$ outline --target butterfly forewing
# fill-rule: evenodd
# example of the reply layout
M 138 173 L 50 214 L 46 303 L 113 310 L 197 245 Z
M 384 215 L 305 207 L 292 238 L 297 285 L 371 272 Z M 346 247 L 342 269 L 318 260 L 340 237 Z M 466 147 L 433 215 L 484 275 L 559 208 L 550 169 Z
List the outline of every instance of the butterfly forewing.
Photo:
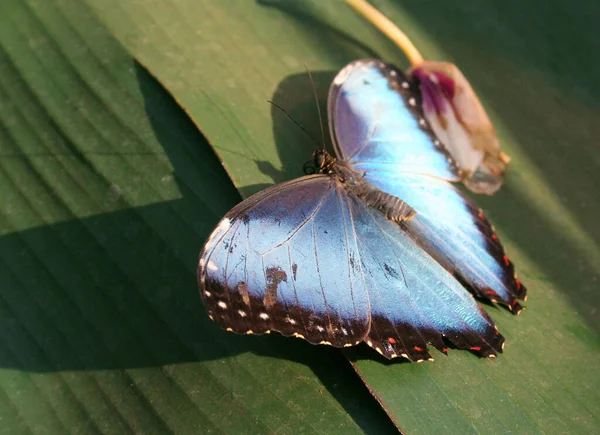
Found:
M 226 216 L 207 244 L 200 258 L 199 275 L 203 298 L 209 314 L 222 326 L 241 333 L 263 333 L 274 329 L 286 335 L 298 335 L 314 344 L 324 342 L 337 346 L 350 345 L 361 341 L 367 331 L 369 320 L 368 298 L 361 272 L 352 258 L 358 257 L 356 243 L 347 235 L 352 228 L 348 211 L 341 206 L 335 180 L 326 176 L 310 176 L 272 187 L 243 202 Z M 211 242 L 219 236 L 218 243 Z

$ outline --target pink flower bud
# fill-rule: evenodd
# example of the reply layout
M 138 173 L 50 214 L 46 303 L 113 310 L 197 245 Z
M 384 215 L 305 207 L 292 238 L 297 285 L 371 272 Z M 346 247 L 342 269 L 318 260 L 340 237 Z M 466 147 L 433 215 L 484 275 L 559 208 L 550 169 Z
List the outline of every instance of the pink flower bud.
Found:
M 467 80 L 455 65 L 445 62 L 424 61 L 416 67 L 410 68 L 409 75 L 415 79 L 419 85 L 422 97 L 424 114 L 432 129 L 438 138 L 457 162 L 463 173 L 463 183 L 472 191 L 477 193 L 494 194 L 503 183 L 503 175 L 510 160 L 508 156 L 500 151 L 499 142 L 494 129 L 481 103 Z

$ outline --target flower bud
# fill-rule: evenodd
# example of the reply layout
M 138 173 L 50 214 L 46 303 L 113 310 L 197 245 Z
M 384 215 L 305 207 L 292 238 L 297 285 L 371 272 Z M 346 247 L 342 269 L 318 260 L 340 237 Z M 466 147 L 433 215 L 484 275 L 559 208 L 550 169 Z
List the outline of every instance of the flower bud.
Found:
M 471 86 L 459 69 L 453 64 L 445 62 L 425 61 L 410 69 L 408 73 L 417 83 L 421 92 L 424 115 L 438 138 L 458 164 L 463 174 L 463 183 L 472 191 L 477 193 L 494 194 L 503 183 L 503 175 L 510 160 L 508 156 L 500 151 L 498 138 L 486 112 Z

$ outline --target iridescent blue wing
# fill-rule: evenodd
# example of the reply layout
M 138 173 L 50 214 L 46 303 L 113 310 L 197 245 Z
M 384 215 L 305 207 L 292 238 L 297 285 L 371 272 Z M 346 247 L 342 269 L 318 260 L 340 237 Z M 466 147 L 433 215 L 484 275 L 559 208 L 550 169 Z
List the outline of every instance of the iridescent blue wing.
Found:
M 387 357 L 404 356 L 413 361 L 429 359 L 428 344 L 445 352 L 445 339 L 458 348 L 471 350 L 483 356 L 494 355 L 501 350 L 503 339 L 489 318 L 468 292 L 415 242 L 401 227 L 385 218 L 347 190 L 336 177 L 317 175 L 302 178 L 272 187 L 246 200 L 229 212 L 210 237 L 201 254 L 198 273 L 202 297 L 210 317 L 223 327 L 239 333 L 265 333 L 274 330 L 284 335 L 301 337 L 314 344 L 322 343 L 342 347 L 365 342 Z
M 352 214 L 355 233 L 368 292 L 371 311 L 371 325 L 366 342 L 389 358 L 400 354 L 414 361 L 430 358 L 425 344 L 430 344 L 442 352 L 446 351 L 442 336 L 460 349 L 469 349 L 483 356 L 495 355 L 497 351 L 501 351 L 504 340 L 487 315 L 468 292 L 418 245 L 402 228 L 365 204 L 362 200 L 348 193 L 345 197 Z
M 445 151 L 438 146 L 415 102 L 414 92 L 402 74 L 392 66 L 378 61 L 360 60 L 350 64 L 342 70 L 333 82 L 329 97 L 329 120 L 337 155 L 348 162 L 356 171 L 363 172 L 368 181 L 385 192 L 403 200 L 418 213 L 406 226 L 416 237 L 425 250 L 455 275 L 477 295 L 487 300 L 501 302 L 517 313 L 521 308 L 517 300 L 525 297 L 526 291 L 514 274 L 514 270 L 490 224 L 478 207 L 445 180 L 454 181 L 459 179 L 455 164 Z
M 368 172 L 372 170 L 393 174 L 410 172 L 429 175 L 452 181 L 460 181 L 459 172 L 453 160 L 433 135 L 424 118 L 413 89 L 402 73 L 391 65 L 375 60 L 358 60 L 351 63 L 341 70 L 332 83 L 328 99 L 329 126 L 337 157 L 351 163 L 356 170 Z
M 526 289 L 516 277 L 513 265 L 507 256 L 492 226 L 478 207 L 468 198 L 448 182 L 431 177 L 414 174 L 398 175 L 394 177 L 380 176 L 375 170 L 364 176 L 368 181 L 380 189 L 402 199 L 418 212 L 410 221 L 402 223 L 415 237 L 423 248 L 441 264 L 481 298 L 506 305 L 512 311 L 517 314 L 522 308 L 516 299 L 525 299 Z
M 342 206 L 331 178 L 324 176 L 311 176 L 280 184 L 264 190 L 240 203 L 225 216 L 207 242 L 201 254 L 198 271 L 202 297 L 209 314 L 219 325 L 239 333 L 263 333 L 274 330 L 287 336 L 294 335 L 305 339 L 314 344 L 327 343 L 337 346 L 352 345 L 361 342 L 368 331 L 370 322 L 368 297 L 358 260 L 360 256 L 355 242 L 347 237 L 352 224 L 348 209 Z

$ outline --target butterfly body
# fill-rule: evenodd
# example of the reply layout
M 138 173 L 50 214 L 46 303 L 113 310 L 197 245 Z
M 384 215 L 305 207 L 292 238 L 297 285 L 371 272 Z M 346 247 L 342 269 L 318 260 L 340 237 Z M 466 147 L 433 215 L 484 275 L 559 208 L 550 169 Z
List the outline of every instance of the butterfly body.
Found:
M 365 342 L 389 359 L 401 356 L 413 361 L 430 360 L 429 345 L 445 353 L 448 346 L 470 350 L 482 356 L 493 356 L 502 351 L 504 339 L 491 320 L 460 282 L 464 282 L 474 294 L 510 304 L 518 296 L 510 280 L 512 267 L 502 266 L 499 259 L 505 255 L 486 219 L 477 215 L 479 211 L 447 181 L 458 181 L 456 166 L 423 124 L 404 77 L 386 64 L 371 60 L 354 62 L 339 73 L 330 91 L 330 123 L 336 151 L 336 159 L 323 150 L 315 151 L 314 158 L 319 174 L 306 176 L 267 188 L 238 204 L 222 219 L 205 244 L 200 256 L 198 275 L 203 301 L 210 317 L 227 330 L 248 334 L 277 331 L 286 336 L 295 336 L 313 343 L 343 347 Z
M 339 161 L 330 156 L 325 150 L 317 150 L 314 157 L 315 163 L 321 172 L 335 177 L 345 185 L 343 186 L 361 199 L 368 205 L 381 212 L 390 220 L 400 222 L 406 221 L 410 219 L 414 216 L 415 212 L 408 204 L 401 199 L 379 189 L 365 179 L 365 172 L 361 173 L 352 168 L 346 161 Z

